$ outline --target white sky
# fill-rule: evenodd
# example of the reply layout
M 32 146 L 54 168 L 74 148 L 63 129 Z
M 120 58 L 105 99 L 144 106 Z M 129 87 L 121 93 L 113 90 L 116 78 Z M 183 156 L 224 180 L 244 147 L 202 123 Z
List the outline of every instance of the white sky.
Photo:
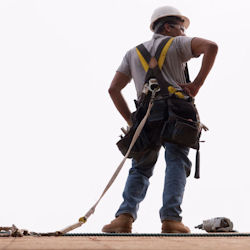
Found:
M 247 0 L 231 1 L 163 0 L 104 0 L 81 1 L 71 0 L 0 0 L 0 173 L 1 196 L 0 226 L 14 225 L 31 231 L 44 232 L 59 230 L 75 222 L 88 211 L 98 198 L 122 158 L 115 144 L 119 138 L 121 128 L 125 123 L 113 106 L 107 91 L 112 78 L 126 51 L 142 42 L 150 39 L 152 34 L 149 28 L 149 22 L 153 9 L 163 5 L 171 5 L 180 9 L 192 21 L 187 35 L 205 38 L 216 42 L 220 46 L 215 65 L 196 99 L 202 122 L 211 130 L 203 134 L 203 138 L 207 142 L 201 145 L 201 180 L 193 179 L 194 171 L 188 179 L 183 205 L 183 221 L 195 232 L 202 232 L 192 228 L 206 219 L 221 216 L 228 216 L 234 223 L 235 229 L 244 232 L 249 232 L 250 225 L 249 218 L 250 205 L 248 193 L 250 188 L 249 149 L 248 143 L 250 138 L 248 113 L 249 99 L 249 68 L 248 63 L 250 38 L 249 6 Z M 146 198 L 140 207 L 138 219 L 134 224 L 134 232 L 146 232 L 159 233 L 161 226 L 159 215 L 163 186 L 165 163 L 161 152 Z M 111 221 L 122 200 L 121 196 L 130 164 L 129 159 L 118 178 L 87 222 L 74 232 L 100 232 L 103 225 Z M 132 110 L 136 94 L 132 83 L 125 89 L 124 94 Z M 191 78 L 194 78 L 199 69 L 201 58 L 192 60 L 189 64 Z M 195 151 L 191 150 L 190 157 L 194 164 Z

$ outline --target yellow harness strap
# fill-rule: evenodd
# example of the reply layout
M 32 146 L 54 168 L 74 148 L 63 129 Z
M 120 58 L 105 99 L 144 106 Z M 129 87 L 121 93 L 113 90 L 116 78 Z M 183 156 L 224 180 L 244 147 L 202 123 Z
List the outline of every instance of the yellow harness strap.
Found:
M 149 67 L 149 65 L 144 58 L 139 50 L 136 48 L 136 51 L 139 57 L 141 63 L 146 73 L 148 71 Z
M 173 36 L 166 44 L 163 49 L 161 53 L 158 61 L 158 65 L 160 69 L 161 70 L 166 57 L 167 52 L 170 46 L 174 39 Z

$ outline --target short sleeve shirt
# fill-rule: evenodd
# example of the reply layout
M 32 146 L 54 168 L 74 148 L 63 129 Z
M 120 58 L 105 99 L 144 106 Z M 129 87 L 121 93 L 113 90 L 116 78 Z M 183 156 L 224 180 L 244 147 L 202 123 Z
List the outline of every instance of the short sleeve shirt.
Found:
M 179 89 L 178 83 L 186 83 L 184 71 L 185 66 L 187 61 L 194 57 L 192 53 L 191 46 L 191 42 L 193 38 L 184 36 L 178 36 L 174 38 L 174 39 L 168 51 L 162 68 L 162 72 L 163 76 L 170 84 Z M 137 97 L 140 96 L 143 89 L 146 73 L 143 68 L 140 61 L 136 51 L 136 48 L 134 47 L 126 53 L 123 59 L 121 64 L 117 70 L 119 72 L 123 73 L 134 80 L 135 85 L 137 93 Z M 154 34 L 152 40 L 143 43 L 146 48 L 152 56 L 155 55 L 156 50 L 161 42 L 161 41 L 167 37 L 159 34 Z

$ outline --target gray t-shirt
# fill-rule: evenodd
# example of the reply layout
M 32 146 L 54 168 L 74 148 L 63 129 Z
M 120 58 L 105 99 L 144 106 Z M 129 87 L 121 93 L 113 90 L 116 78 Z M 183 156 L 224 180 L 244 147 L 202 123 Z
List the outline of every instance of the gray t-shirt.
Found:
M 183 36 L 178 36 L 174 38 L 174 39 L 167 53 L 162 69 L 162 73 L 167 82 L 168 82 L 178 89 L 182 89 L 178 85 L 178 83 L 186 83 L 184 72 L 185 64 L 189 60 L 193 57 L 191 47 L 191 40 L 194 38 Z M 136 51 L 135 47 L 126 53 L 121 64 L 117 70 L 119 72 L 123 73 L 134 80 L 135 85 L 137 93 L 137 97 L 140 96 L 143 89 L 146 73 L 143 68 L 140 61 Z M 156 50 L 162 40 L 167 37 L 159 34 L 154 34 L 152 40 L 143 43 L 146 48 L 152 56 L 155 55 Z

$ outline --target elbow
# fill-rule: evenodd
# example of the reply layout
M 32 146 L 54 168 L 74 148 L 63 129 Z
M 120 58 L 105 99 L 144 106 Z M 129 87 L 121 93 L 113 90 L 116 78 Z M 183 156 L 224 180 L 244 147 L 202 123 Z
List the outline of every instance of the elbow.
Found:
M 209 53 L 215 54 L 216 55 L 218 51 L 218 45 L 214 42 L 210 42 L 208 46 L 207 51 Z
M 110 86 L 108 90 L 109 95 L 112 97 L 116 95 L 118 91 L 116 90 L 118 89 L 112 86 Z
M 109 87 L 108 92 L 111 97 L 112 93 L 113 95 L 114 89 L 113 87 Z

